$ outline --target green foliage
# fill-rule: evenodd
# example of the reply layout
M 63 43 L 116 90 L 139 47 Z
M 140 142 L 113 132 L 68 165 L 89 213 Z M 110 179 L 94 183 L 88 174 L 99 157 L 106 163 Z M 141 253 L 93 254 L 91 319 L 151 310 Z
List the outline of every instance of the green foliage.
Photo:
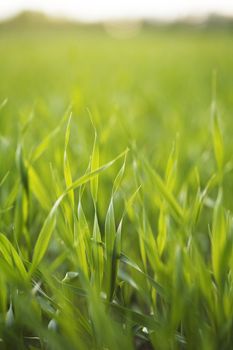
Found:
M 233 57 L 232 38 L 229 32 L 175 31 L 144 29 L 134 38 L 122 40 L 110 37 L 101 29 L 64 28 L 58 32 L 53 27 L 30 31 L 5 28 L 0 33 L 0 121 L 0 293 L 0 348 L 4 350 L 13 349 L 73 350 L 80 349 L 148 349 L 227 350 L 233 348 L 233 244 L 232 119 Z M 216 67 L 218 71 L 217 94 L 215 77 L 211 98 L 211 74 Z

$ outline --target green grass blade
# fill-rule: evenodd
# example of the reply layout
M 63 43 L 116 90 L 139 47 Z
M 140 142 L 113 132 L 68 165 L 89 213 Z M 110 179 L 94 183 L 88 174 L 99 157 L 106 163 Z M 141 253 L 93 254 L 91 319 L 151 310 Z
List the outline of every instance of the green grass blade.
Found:
M 97 137 L 96 130 L 95 133 L 93 148 L 91 158 L 91 172 L 92 172 L 99 168 L 99 149 Z M 96 204 L 97 200 L 98 192 L 98 175 L 90 181 L 91 192 L 94 204 Z
M 158 175 L 156 171 L 152 169 L 150 165 L 146 162 L 146 168 L 152 177 L 156 185 L 158 190 L 162 196 L 166 201 L 174 216 L 179 222 L 183 222 L 184 220 L 184 214 L 183 210 L 174 196 L 168 189 L 166 185 L 159 175 Z
M 24 281 L 25 280 L 27 279 L 27 272 L 21 259 L 19 255 L 16 250 L 11 243 L 4 234 L 1 233 L 0 236 L 0 251 L 2 255 L 5 260 L 9 265 L 13 269 L 17 269 Z
M 32 166 L 29 166 L 28 172 L 29 176 L 30 185 L 30 189 L 40 204 L 45 210 L 49 210 L 49 209 L 51 206 L 51 201 L 47 192 L 44 187 L 42 182 L 41 182 L 40 178 L 35 170 Z
M 72 177 L 69 159 L 68 160 L 68 155 L 67 150 L 69 142 L 70 134 L 70 128 L 72 115 L 70 115 L 67 125 L 65 137 L 64 159 L 63 161 L 64 173 L 64 174 L 66 186 L 67 187 L 71 186 L 73 181 L 72 182 Z M 72 208 L 74 208 L 74 194 L 73 190 L 70 190 L 68 195 L 71 203 Z

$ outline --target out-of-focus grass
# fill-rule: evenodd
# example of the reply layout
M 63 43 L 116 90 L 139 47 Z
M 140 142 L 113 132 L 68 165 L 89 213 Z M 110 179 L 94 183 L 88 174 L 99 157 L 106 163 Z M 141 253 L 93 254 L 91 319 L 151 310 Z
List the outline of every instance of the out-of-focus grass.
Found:
M 2 349 L 89 349 L 132 349 L 230 349 L 232 345 L 233 312 L 232 305 L 232 209 L 232 131 L 233 46 L 231 32 L 190 30 L 186 33 L 180 30 L 171 31 L 144 29 L 136 36 L 127 40 L 118 40 L 109 36 L 101 29 L 35 29 L 29 27 L 19 30 L 1 28 L 0 35 L 0 180 L 0 232 L 0 336 Z M 215 85 L 213 71 L 217 72 L 217 89 Z

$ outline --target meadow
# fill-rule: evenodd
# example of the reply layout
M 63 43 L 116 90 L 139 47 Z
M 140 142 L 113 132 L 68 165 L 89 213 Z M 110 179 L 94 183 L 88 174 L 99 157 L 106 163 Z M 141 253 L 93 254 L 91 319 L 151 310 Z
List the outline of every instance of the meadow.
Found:
M 37 28 L 0 27 L 0 349 L 52 349 L 56 350 L 97 349 L 113 350 L 124 349 L 158 350 L 181 349 L 224 350 L 233 348 L 233 173 L 232 143 L 233 125 L 233 51 L 231 31 L 199 29 L 174 30 L 143 28 L 134 37 L 120 40 L 107 34 L 102 27 L 84 28 Z

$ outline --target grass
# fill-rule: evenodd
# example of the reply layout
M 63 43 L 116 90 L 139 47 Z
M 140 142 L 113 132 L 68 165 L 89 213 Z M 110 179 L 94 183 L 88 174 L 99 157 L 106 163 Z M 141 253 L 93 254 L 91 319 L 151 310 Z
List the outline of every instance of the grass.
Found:
M 168 31 L 144 29 L 136 37 L 126 40 L 115 40 L 100 29 L 85 30 L 70 28 L 58 32 L 53 29 L 39 30 L 14 30 L 9 28 L 0 30 L 0 97 L 0 286 L 0 349 L 156 349 L 231 349 L 233 345 L 233 261 L 232 140 L 232 94 L 233 82 L 231 32 L 192 30 L 185 34 L 182 30 Z M 217 79 L 212 72 L 217 70 Z

